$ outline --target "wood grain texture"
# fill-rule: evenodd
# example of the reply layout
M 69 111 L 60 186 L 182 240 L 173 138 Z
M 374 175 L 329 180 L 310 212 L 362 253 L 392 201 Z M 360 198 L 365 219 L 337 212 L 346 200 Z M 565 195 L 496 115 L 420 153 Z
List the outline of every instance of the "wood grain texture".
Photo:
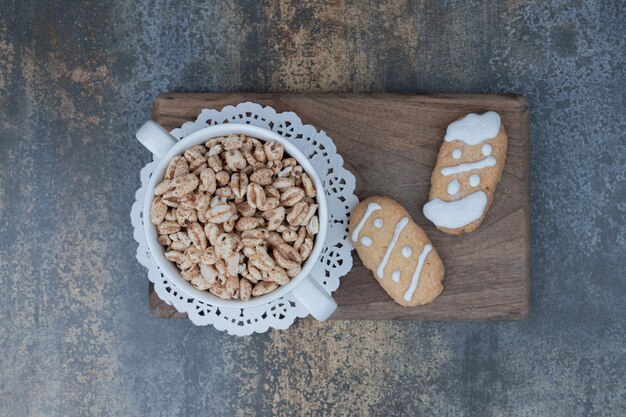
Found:
M 391 300 L 353 251 L 354 266 L 334 295 L 339 307 L 331 319 L 364 320 L 416 319 L 451 320 L 521 319 L 527 316 L 530 306 L 529 114 L 527 99 L 514 95 L 464 94 L 417 95 L 411 94 L 315 94 L 169 93 L 158 96 L 153 107 L 153 119 L 170 129 L 194 119 L 203 108 L 219 108 L 248 100 L 275 107 L 279 111 L 294 111 L 307 123 L 325 131 L 334 141 L 348 168 L 357 178 L 357 194 L 360 199 L 373 195 L 386 195 L 399 201 L 431 238 L 445 265 L 444 291 L 432 304 L 411 308 L 400 307 Z M 493 110 L 500 114 L 509 136 L 509 147 L 503 177 L 497 189 L 495 200 L 481 227 L 469 235 L 451 236 L 437 230 L 422 214 L 422 208 L 428 197 L 431 174 L 447 125 L 465 113 Z M 184 317 L 157 299 L 151 290 L 149 303 L 153 313 L 160 317 Z

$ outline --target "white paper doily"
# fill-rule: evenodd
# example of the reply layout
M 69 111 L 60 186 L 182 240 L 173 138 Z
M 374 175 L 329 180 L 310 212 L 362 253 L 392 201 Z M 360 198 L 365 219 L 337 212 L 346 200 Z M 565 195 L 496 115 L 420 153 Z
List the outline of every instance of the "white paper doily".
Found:
M 246 102 L 235 106 L 226 106 L 221 111 L 204 109 L 194 122 L 188 122 L 170 132 L 179 139 L 207 126 L 226 123 L 250 124 L 271 130 L 289 140 L 307 156 L 318 173 L 324 187 L 328 204 L 329 222 L 326 240 L 320 258 L 310 273 L 330 294 L 339 287 L 340 279 L 349 272 L 352 266 L 351 251 L 353 247 L 348 236 L 348 217 L 359 201 L 354 194 L 355 178 L 343 165 L 343 159 L 337 152 L 333 141 L 322 131 L 317 131 L 312 125 L 303 125 L 299 117 L 293 112 L 277 113 L 272 107 Z M 138 243 L 137 260 L 148 269 L 148 276 L 160 298 L 180 311 L 187 313 L 190 320 L 197 325 L 213 325 L 216 329 L 240 336 L 265 332 L 270 328 L 287 329 L 297 317 L 305 317 L 309 313 L 289 295 L 267 304 L 251 308 L 228 308 L 216 307 L 187 296 L 164 276 L 150 255 L 144 232 L 142 207 L 147 183 L 157 163 L 152 161 L 141 169 L 141 186 L 135 194 L 135 201 L 131 210 L 131 219 L 134 229 L 134 238 Z

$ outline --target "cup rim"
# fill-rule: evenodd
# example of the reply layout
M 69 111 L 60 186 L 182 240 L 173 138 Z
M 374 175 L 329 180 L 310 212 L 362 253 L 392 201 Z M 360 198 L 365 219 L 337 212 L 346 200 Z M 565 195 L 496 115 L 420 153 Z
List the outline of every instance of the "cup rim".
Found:
M 250 308 L 265 304 L 280 298 L 289 293 L 305 279 L 320 257 L 325 240 L 328 224 L 327 202 L 322 182 L 317 172 L 307 157 L 290 141 L 277 133 L 261 127 L 238 123 L 225 123 L 218 125 L 209 126 L 193 132 L 177 141 L 158 162 L 152 173 L 146 188 L 143 207 L 144 219 L 144 231 L 150 252 L 153 258 L 163 274 L 181 291 L 187 295 L 211 305 L 232 308 Z M 318 205 L 319 231 L 315 238 L 314 246 L 309 257 L 302 266 L 301 272 L 291 279 L 289 283 L 279 287 L 271 293 L 251 298 L 247 301 L 237 300 L 224 300 L 206 291 L 199 290 L 182 278 L 177 267 L 164 256 L 165 249 L 158 241 L 157 227 L 149 221 L 149 214 L 154 196 L 154 188 L 163 178 L 168 163 L 174 156 L 182 153 L 187 149 L 195 145 L 203 143 L 212 138 L 231 134 L 243 134 L 257 139 L 263 142 L 274 140 L 282 144 L 287 154 L 298 162 L 313 181 L 317 194 L 315 198 Z

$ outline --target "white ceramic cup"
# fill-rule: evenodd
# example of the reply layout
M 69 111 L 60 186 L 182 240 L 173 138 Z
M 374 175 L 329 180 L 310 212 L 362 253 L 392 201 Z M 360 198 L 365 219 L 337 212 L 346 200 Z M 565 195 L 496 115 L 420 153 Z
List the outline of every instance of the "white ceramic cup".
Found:
M 213 305 L 232 308 L 242 308 L 258 306 L 280 298 L 289 293 L 318 320 L 324 321 L 334 312 L 337 306 L 330 294 L 317 283 L 313 277 L 309 274 L 321 254 L 328 226 L 327 204 L 323 187 L 318 175 L 307 157 L 290 142 L 274 132 L 259 127 L 243 124 L 230 123 L 206 127 L 178 140 L 168 133 L 163 127 L 152 121 L 147 121 L 136 133 L 137 138 L 159 161 L 151 176 L 146 191 L 143 208 L 145 233 L 150 251 L 160 269 L 177 288 L 192 297 Z M 261 141 L 273 140 L 282 144 L 287 154 L 296 159 L 313 181 L 317 192 L 316 200 L 318 204 L 319 231 L 315 238 L 314 246 L 300 273 L 287 284 L 279 287 L 271 293 L 253 298 L 247 301 L 222 299 L 211 294 L 207 291 L 200 291 L 182 278 L 176 266 L 164 257 L 165 248 L 159 244 L 157 229 L 148 219 L 156 185 L 162 181 L 168 162 L 176 155 L 195 145 L 205 143 L 208 139 L 232 134 L 241 134 L 259 139 Z

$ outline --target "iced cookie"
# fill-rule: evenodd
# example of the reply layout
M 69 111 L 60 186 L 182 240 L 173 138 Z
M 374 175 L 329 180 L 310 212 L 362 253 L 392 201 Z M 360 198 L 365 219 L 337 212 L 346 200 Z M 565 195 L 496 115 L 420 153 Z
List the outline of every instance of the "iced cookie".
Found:
M 350 236 L 364 265 L 373 272 L 376 279 L 387 293 L 398 303 L 404 306 L 414 306 L 430 303 L 443 291 L 444 266 L 426 234 L 411 218 L 404 208 L 397 202 L 387 197 L 375 196 L 362 201 L 351 214 L 349 225 Z
M 496 187 L 501 178 L 506 159 L 508 138 L 498 113 L 490 111 L 480 115 L 471 113 L 449 125 L 431 178 L 431 188 L 428 202 L 423 209 L 424 215 L 440 230 L 450 234 L 470 233 L 479 227 L 493 201 Z

